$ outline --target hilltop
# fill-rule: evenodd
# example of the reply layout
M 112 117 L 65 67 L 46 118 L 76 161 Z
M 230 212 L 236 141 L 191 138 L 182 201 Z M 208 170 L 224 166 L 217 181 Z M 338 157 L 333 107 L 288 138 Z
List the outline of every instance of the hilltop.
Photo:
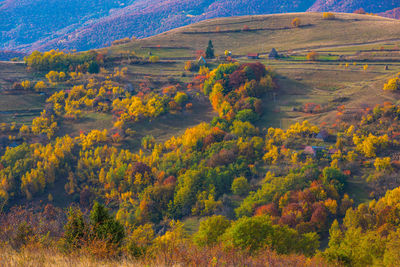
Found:
M 319 114 L 303 114 L 293 111 L 293 107 L 297 108 L 307 103 L 317 103 L 323 105 L 331 105 L 332 101 L 340 97 L 347 97 L 345 102 L 333 105 L 344 104 L 352 109 L 362 106 L 372 106 L 388 98 L 375 86 L 400 69 L 398 63 L 400 55 L 397 49 L 400 43 L 400 21 L 375 16 L 337 13 L 335 20 L 324 20 L 321 13 L 295 13 L 285 14 L 221 18 L 201 22 L 137 41 L 100 50 L 109 56 L 118 58 L 121 54 L 133 51 L 138 55 L 145 56 L 151 51 L 153 55 L 158 55 L 162 60 L 173 61 L 164 68 L 148 68 L 131 64 L 128 69 L 133 77 L 172 75 L 178 79 L 181 75 L 185 61 L 196 59 L 196 53 L 206 47 L 208 40 L 212 40 L 217 55 L 222 55 L 226 49 L 232 51 L 233 57 L 241 62 L 248 62 L 247 53 L 259 53 L 261 62 L 273 67 L 278 73 L 287 78 L 280 81 L 283 88 L 282 98 L 272 110 L 281 110 L 278 116 L 266 117 L 266 123 L 273 126 L 286 125 L 306 117 L 311 120 L 316 119 L 319 123 L 325 120 L 333 121 L 334 117 L 330 117 L 331 109 Z M 306 61 L 306 54 L 311 51 L 317 51 L 325 60 L 314 62 Z M 269 60 L 268 55 L 272 48 L 289 57 L 279 60 Z M 301 20 L 302 26 L 294 29 L 289 25 L 296 16 Z M 365 64 L 369 65 L 368 72 L 362 70 Z M 383 70 L 386 63 L 390 66 L 388 71 Z M 362 94 L 368 88 L 371 94 Z M 346 63 L 352 66 L 345 69 Z M 374 98 L 368 97 L 374 93 Z M 242 30 L 246 26 L 248 30 Z M 283 122 L 278 121 L 281 117 Z
M 152 1 L 142 0 L 107 1 L 101 0 L 81 2 L 76 0 L 72 1 L 63 1 L 55 0 L 47 1 L 41 0 L 37 1 L 29 0 L 20 1 L 12 0 L 0 1 L 0 27 L 3 32 L 0 38 L 0 50 L 17 50 L 25 52 L 36 50 L 44 51 L 57 48 L 82 51 L 111 45 L 111 41 L 133 36 L 140 38 L 151 36 L 179 27 L 211 18 L 250 15 L 311 11 L 327 11 L 353 12 L 362 6 L 366 11 L 375 13 L 388 11 L 398 7 L 394 1 L 382 1 L 378 4 L 372 1 L 331 1 L 299 0 L 293 1 L 261 0 L 218 0 L 204 0 L 196 1 L 184 0 L 176 1 L 156 0 Z

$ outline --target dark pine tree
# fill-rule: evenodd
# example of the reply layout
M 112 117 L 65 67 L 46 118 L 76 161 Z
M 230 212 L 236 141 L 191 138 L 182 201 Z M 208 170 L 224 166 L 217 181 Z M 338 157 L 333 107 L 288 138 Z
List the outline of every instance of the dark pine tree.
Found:
M 214 52 L 213 44 L 211 40 L 209 40 L 208 46 L 206 50 L 206 58 L 213 58 L 215 57 Z

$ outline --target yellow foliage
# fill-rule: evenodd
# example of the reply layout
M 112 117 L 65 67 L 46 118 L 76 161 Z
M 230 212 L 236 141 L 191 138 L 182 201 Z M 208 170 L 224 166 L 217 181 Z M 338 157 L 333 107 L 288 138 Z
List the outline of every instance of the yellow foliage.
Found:
M 376 171 L 380 171 L 391 172 L 393 169 L 391 165 L 391 159 L 390 157 L 380 158 L 378 157 L 375 159 L 374 166 L 376 170 Z
M 327 20 L 331 20 L 335 19 L 335 14 L 334 14 L 330 12 L 324 12 L 323 15 L 323 19 Z
M 291 23 L 292 27 L 299 27 L 301 25 L 301 21 L 300 18 L 297 17 L 293 19 Z
M 34 87 L 35 90 L 37 91 L 41 91 L 45 89 L 46 89 L 47 86 L 46 85 L 44 81 L 39 81 L 39 83 L 38 81 Z
M 384 85 L 383 90 L 388 91 L 395 91 L 400 90 L 400 78 L 396 77 L 392 79 L 391 79 L 386 83 Z
M 32 85 L 30 81 L 28 80 L 23 81 L 21 82 L 21 86 L 26 90 L 30 89 Z
M 381 149 L 386 147 L 389 143 L 389 138 L 387 135 L 379 136 L 380 137 L 375 136 L 370 133 L 367 137 L 363 135 L 360 137 L 355 134 L 353 136 L 353 141 L 357 148 L 357 150 L 363 153 L 365 157 L 369 158 L 376 157 L 376 151 L 379 147 Z

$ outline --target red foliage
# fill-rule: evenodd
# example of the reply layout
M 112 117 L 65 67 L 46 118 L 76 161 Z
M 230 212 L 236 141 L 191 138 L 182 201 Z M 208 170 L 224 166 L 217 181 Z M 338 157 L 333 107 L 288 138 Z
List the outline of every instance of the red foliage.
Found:
M 258 216 L 259 215 L 264 215 L 279 216 L 279 211 L 274 203 L 269 203 L 271 204 L 264 205 L 257 208 L 256 209 L 254 215 Z
M 191 103 L 187 103 L 185 107 L 186 107 L 187 110 L 191 110 L 193 106 L 193 104 Z
M 348 176 L 351 175 L 351 171 L 349 170 L 344 170 L 343 173 L 344 174 Z
M 322 109 L 320 105 L 315 103 L 306 103 L 304 106 L 303 111 L 307 113 L 316 113 L 321 112 Z
M 282 215 L 279 221 L 280 224 L 284 224 L 289 226 L 291 227 L 295 227 L 296 225 L 296 215 L 293 213 L 288 214 Z
M 243 84 L 245 83 L 247 78 L 245 72 L 244 74 L 243 70 L 236 70 L 236 71 L 231 74 L 230 73 L 229 80 L 229 85 L 230 87 L 235 89 L 239 87 Z
M 173 176 L 171 176 L 167 177 L 163 182 L 163 185 L 174 185 L 176 183 L 177 179 Z
M 254 62 L 256 63 L 248 63 L 242 64 L 239 68 L 239 70 L 243 70 L 244 68 L 249 67 L 253 70 L 256 80 L 259 81 L 267 72 L 265 67 L 262 63 L 258 62 Z
M 362 8 L 359 9 L 354 11 L 355 14 L 366 14 L 366 11 Z
M 319 228 L 323 228 L 325 225 L 327 221 L 327 218 L 328 214 L 325 207 L 324 207 L 322 203 L 316 203 L 313 205 L 314 211 L 312 214 L 310 222 L 314 224 Z
M 219 153 L 216 153 L 212 156 L 208 162 L 208 164 L 210 167 L 214 167 L 222 165 L 227 165 L 233 162 L 236 158 L 236 156 L 233 150 L 222 149 Z

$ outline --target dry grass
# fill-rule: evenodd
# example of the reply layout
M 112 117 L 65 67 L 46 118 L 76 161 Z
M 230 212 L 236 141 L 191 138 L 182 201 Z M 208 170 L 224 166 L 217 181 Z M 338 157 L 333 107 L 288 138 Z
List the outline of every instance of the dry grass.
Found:
M 255 266 L 284 267 L 288 266 L 299 267 L 324 267 L 329 265 L 320 258 L 316 258 L 310 259 L 303 256 L 289 255 L 284 255 L 280 256 L 275 253 L 266 251 L 257 256 L 251 256 L 223 254 L 221 250 L 207 255 L 207 251 L 190 251 L 190 249 L 178 250 L 171 254 L 167 255 L 161 253 L 155 257 L 146 259 L 138 260 L 128 258 L 108 259 L 100 259 L 89 256 L 76 253 L 69 255 L 61 254 L 55 250 L 47 249 L 24 249 L 19 252 L 6 248 L 0 248 L 0 266 L 15 267 L 76 267 L 74 266 L 90 267 L 105 266 L 103 267 L 142 266 L 174 266 L 178 267 L 189 266 Z
M 400 62 L 392 55 L 399 52 L 384 51 L 377 53 L 366 52 L 367 55 L 377 54 L 370 60 L 382 60 L 368 62 L 369 68 L 366 72 L 362 68 L 365 63 L 358 61 L 355 67 L 351 64 L 360 57 L 359 50 L 397 49 L 400 44 L 400 21 L 375 16 L 337 13 L 335 20 L 324 20 L 321 13 L 297 13 L 288 14 L 235 17 L 215 19 L 194 24 L 120 46 L 116 46 L 106 49 L 110 55 L 117 55 L 122 51 L 135 51 L 140 55 L 146 56 L 150 51 L 162 57 L 176 58 L 176 63 L 167 68 L 149 65 L 129 67 L 132 73 L 145 73 L 155 77 L 161 74 L 177 74 L 182 71 L 184 60 L 178 58 L 190 56 L 194 57 L 195 50 L 204 50 L 209 39 L 213 41 L 216 54 L 222 54 L 225 49 L 231 50 L 241 63 L 250 61 L 244 56 L 251 52 L 266 54 L 273 48 L 285 54 L 295 55 L 292 59 L 278 60 L 267 60 L 263 54 L 259 61 L 274 68 L 284 78 L 278 82 L 281 86 L 275 103 L 271 97 L 264 98 L 265 114 L 259 123 L 260 127 L 285 127 L 295 122 L 307 119 L 318 124 L 322 122 L 334 123 L 336 119 L 336 111 L 331 111 L 320 114 L 307 114 L 291 111 L 307 103 L 315 103 L 329 106 L 336 97 L 348 97 L 346 103 L 336 103 L 352 109 L 367 105 L 371 107 L 378 103 L 385 101 L 395 102 L 399 99 L 397 95 L 384 94 L 381 89 L 386 80 L 400 71 Z M 310 62 L 294 59 L 304 57 L 310 49 L 320 51 L 321 57 L 346 56 L 350 66 L 346 68 L 338 66 L 344 63 L 333 60 Z M 304 27 L 294 28 L 288 27 L 294 17 L 299 17 Z M 260 29 L 255 31 L 240 31 L 247 24 L 251 30 Z M 386 63 L 390 66 L 388 71 L 383 70 Z M 218 26 L 221 32 L 215 31 Z
M 73 267 L 77 266 L 92 267 L 102 266 L 106 267 L 139 266 L 144 266 L 136 261 L 136 263 L 127 259 L 109 260 L 103 260 L 97 259 L 83 255 L 65 255 L 55 251 L 49 250 L 44 250 L 40 251 L 36 250 L 33 251 L 29 250 L 22 250 L 21 252 L 17 252 L 14 250 L 2 248 L 0 252 L 0 266 L 19 267 L 51 267 L 55 266 L 60 267 Z
M 400 39 L 400 21 L 386 18 L 364 15 L 338 13 L 335 20 L 324 20 L 321 13 L 295 13 L 291 14 L 267 15 L 223 18 L 215 19 L 194 24 L 120 46 L 112 47 L 106 50 L 112 53 L 118 53 L 125 50 L 134 50 L 138 53 L 146 54 L 148 50 L 141 47 L 185 47 L 189 49 L 159 49 L 159 52 L 152 50 L 154 53 L 171 57 L 176 56 L 186 56 L 192 54 L 196 50 L 205 48 L 209 39 L 213 39 L 216 54 L 222 54 L 225 49 L 233 51 L 234 55 L 241 54 L 245 55 L 251 52 L 269 52 L 273 47 L 280 51 L 284 50 L 311 49 L 336 46 L 340 47 L 358 44 L 365 44 L 373 42 L 380 42 L 392 39 Z M 294 17 L 299 17 L 303 26 L 299 28 L 288 28 Z M 241 31 L 244 25 L 248 25 L 250 29 L 261 29 L 256 31 Z M 215 31 L 218 25 L 220 32 Z M 186 34 L 189 32 L 199 32 L 192 34 Z M 236 31 L 234 32 L 223 32 L 225 31 Z

